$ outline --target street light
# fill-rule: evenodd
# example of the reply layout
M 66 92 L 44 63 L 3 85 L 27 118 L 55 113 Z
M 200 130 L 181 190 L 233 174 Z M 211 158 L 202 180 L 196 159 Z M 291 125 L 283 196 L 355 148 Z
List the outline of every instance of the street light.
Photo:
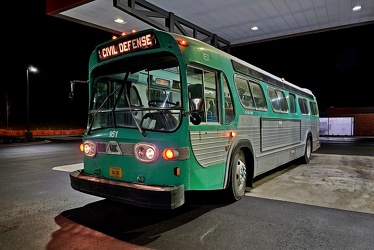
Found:
M 27 81 L 27 130 L 25 134 L 26 141 L 27 140 L 31 140 L 32 138 L 32 132 L 30 131 L 30 127 L 29 110 L 29 72 L 35 73 L 38 72 L 38 69 L 35 67 L 31 65 L 29 67 L 28 66 L 26 71 Z

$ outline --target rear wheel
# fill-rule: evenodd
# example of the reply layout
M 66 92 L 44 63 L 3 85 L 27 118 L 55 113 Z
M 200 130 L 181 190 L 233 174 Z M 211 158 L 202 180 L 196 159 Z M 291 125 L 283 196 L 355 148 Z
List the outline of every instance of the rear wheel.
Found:
M 239 200 L 244 196 L 245 192 L 247 175 L 246 162 L 245 158 L 244 153 L 243 151 L 239 149 L 235 153 L 230 164 L 231 174 L 230 192 L 234 200 Z
M 312 140 L 310 136 L 309 135 L 306 142 L 304 155 L 305 156 L 301 157 L 301 162 L 304 164 L 306 164 L 310 162 L 312 150 Z

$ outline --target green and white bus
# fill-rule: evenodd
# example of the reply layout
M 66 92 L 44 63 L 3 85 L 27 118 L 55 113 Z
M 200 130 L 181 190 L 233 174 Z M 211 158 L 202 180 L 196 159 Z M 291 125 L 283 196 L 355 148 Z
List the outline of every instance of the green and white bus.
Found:
M 319 134 L 319 113 L 316 99 L 310 90 L 299 87 L 203 42 L 189 37 L 150 29 L 117 38 L 97 46 L 90 57 L 88 78 L 89 90 L 88 122 L 82 145 L 84 168 L 70 173 L 71 188 L 85 193 L 142 207 L 162 209 L 175 209 L 185 204 L 185 192 L 203 190 L 220 190 L 234 201 L 241 199 L 245 194 L 246 187 L 252 186 L 253 178 L 298 158 L 308 164 L 312 153 L 320 147 Z

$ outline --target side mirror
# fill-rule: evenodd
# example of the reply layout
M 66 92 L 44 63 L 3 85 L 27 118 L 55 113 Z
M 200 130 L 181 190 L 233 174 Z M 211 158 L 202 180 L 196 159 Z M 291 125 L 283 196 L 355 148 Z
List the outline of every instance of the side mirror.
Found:
M 71 92 L 69 94 L 69 98 L 72 102 L 73 100 L 74 94 L 75 82 L 76 81 L 72 81 L 70 82 L 71 84 Z
M 71 88 L 71 92 L 69 94 L 69 98 L 72 102 L 73 100 L 74 95 L 75 83 L 86 83 L 87 85 L 88 81 L 87 79 L 86 81 L 80 80 L 72 80 L 71 82 L 70 80 Z
M 202 98 L 192 98 L 190 99 L 189 100 L 190 111 L 192 112 L 199 112 L 203 111 L 203 107 L 204 99 Z
M 201 117 L 198 112 L 204 111 L 203 110 L 204 99 L 202 98 L 192 98 L 190 99 L 189 99 L 190 117 L 190 122 L 195 125 L 199 125 L 201 122 Z
M 197 113 L 191 113 L 190 116 L 190 122 L 195 125 L 199 125 L 200 124 L 202 119 L 201 120 L 201 116 Z

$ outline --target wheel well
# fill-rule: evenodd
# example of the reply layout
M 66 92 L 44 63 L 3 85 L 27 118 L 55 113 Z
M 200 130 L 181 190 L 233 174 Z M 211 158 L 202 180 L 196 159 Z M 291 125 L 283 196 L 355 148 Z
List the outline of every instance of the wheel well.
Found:
M 313 140 L 312 132 L 309 130 L 307 130 L 305 134 L 306 135 L 305 139 L 306 137 L 306 140 L 310 138 Z
M 307 140 L 311 139 L 309 140 L 311 140 L 311 144 L 312 150 L 313 152 L 313 137 L 311 132 L 308 132 L 307 134 L 306 141 L 307 143 Z
M 246 187 L 253 187 L 254 164 L 254 159 L 253 155 L 249 141 L 240 141 L 234 146 L 230 159 L 229 168 L 231 168 L 231 162 L 233 154 L 234 153 L 239 149 L 243 151 L 245 156 L 246 164 L 247 175 L 246 182 Z M 226 183 L 231 183 L 231 175 L 229 173 L 228 177 L 228 182 Z M 231 171 L 231 169 L 228 169 L 228 173 L 232 172 Z

